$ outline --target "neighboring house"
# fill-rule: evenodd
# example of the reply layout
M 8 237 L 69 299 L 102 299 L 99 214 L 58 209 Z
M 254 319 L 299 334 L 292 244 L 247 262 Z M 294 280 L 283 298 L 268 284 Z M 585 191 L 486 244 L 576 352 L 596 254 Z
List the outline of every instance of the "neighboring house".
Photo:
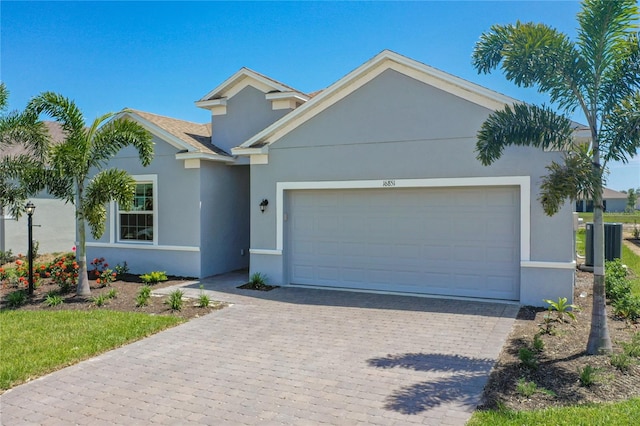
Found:
M 478 129 L 491 112 L 518 101 L 392 52 L 384 51 L 321 92 L 308 95 L 248 69 L 243 68 L 195 104 L 212 112 L 212 127 L 135 111 L 124 115 L 144 125 L 154 136 L 156 156 L 149 168 L 141 167 L 133 150 L 125 150 L 110 164 L 127 169 L 139 182 L 136 212 L 122 212 L 111 204 L 106 236 L 88 243 L 89 257 L 105 256 L 112 265 L 126 260 L 134 272 L 165 270 L 170 273 L 202 277 L 250 265 L 250 272 L 264 272 L 271 284 L 515 301 L 522 304 L 543 305 L 542 298 L 572 297 L 574 275 L 572 203 L 568 203 L 553 217 L 546 216 L 537 198 L 546 164 L 562 158 L 562 153 L 523 147 L 509 147 L 491 167 L 482 166 L 474 153 Z
M 33 216 L 33 238 L 38 244 L 38 253 L 70 252 L 75 244 L 75 208 L 72 204 L 53 198 L 45 191 L 30 199 L 36 207 Z M 20 254 L 27 255 L 28 239 L 27 218 L 26 213 L 17 219 L 10 215 L 4 209 L 0 209 L 0 251 L 6 251 L 11 250 L 14 255 Z M 56 122 L 46 121 L 45 122 L 53 143 L 58 143 L 64 141 L 64 135 L 60 125 Z M 1 156 L 21 154 L 25 152 L 23 147 L 17 146 L 4 147 Z
M 604 212 L 624 212 L 627 205 L 627 194 L 622 192 L 615 191 L 608 188 L 604 188 L 603 193 Z M 576 200 L 575 212 L 593 212 L 593 200 L 583 200 Z

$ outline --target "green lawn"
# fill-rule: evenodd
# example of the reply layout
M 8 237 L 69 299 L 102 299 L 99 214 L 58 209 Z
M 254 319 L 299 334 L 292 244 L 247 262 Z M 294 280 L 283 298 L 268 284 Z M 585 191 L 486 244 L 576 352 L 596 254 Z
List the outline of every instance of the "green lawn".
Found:
M 628 223 L 633 224 L 634 222 L 640 224 L 640 211 L 637 211 L 633 213 L 604 213 L 603 218 L 604 222 L 615 223 Z M 588 222 L 593 222 L 593 213 L 578 213 L 579 217 L 583 219 L 585 223 Z
M 152 334 L 181 322 L 181 318 L 164 316 L 152 316 L 147 314 L 111 311 L 107 310 L 77 311 L 15 311 L 5 310 L 0 312 L 0 387 L 4 390 L 63 367 Z
M 533 425 L 540 426 L 544 425 L 555 426 L 625 426 L 636 423 L 633 419 L 640 419 L 640 399 L 635 398 L 624 402 L 612 404 L 597 404 L 521 412 L 505 411 L 486 411 L 482 412 L 476 411 L 466 426 L 480 426 Z

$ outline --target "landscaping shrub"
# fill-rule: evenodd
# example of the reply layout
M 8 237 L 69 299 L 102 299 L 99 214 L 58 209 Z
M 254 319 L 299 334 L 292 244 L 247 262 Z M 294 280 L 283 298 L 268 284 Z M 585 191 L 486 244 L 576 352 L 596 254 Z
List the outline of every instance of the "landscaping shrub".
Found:
M 7 306 L 15 308 L 19 307 L 26 303 L 27 299 L 27 293 L 23 290 L 19 290 L 9 293 L 6 297 Z
M 581 386 L 586 387 L 591 386 L 597 382 L 597 377 L 598 369 L 589 365 L 587 365 L 582 368 L 578 370 L 579 376 L 579 381 Z
M 91 263 L 93 268 L 90 275 L 96 279 L 96 283 L 105 286 L 109 286 L 116 279 L 117 273 L 112 270 L 108 268 L 109 264 L 105 262 L 105 257 L 95 258 Z
M 136 297 L 136 307 L 140 307 L 148 305 L 149 300 L 151 295 L 151 287 L 148 285 L 143 285 L 145 286 L 141 287 Z
M 45 301 L 42 303 L 46 306 L 51 307 L 57 306 L 64 303 L 64 302 L 63 298 L 59 295 L 55 293 L 51 292 L 49 292 L 46 297 Z
M 640 297 L 628 293 L 623 296 L 617 299 L 612 302 L 614 314 L 619 317 L 623 319 L 629 320 L 634 322 L 640 319 Z
M 184 302 L 183 300 L 184 292 L 178 289 L 170 293 L 168 298 L 165 302 L 172 310 L 176 311 L 180 311 L 182 308 Z
M 210 302 L 210 299 L 208 295 L 204 293 L 204 286 L 200 284 L 200 294 L 198 300 L 198 307 L 204 308 L 209 306 Z
M 53 282 L 57 284 L 62 292 L 69 292 L 76 286 L 78 277 L 79 266 L 73 255 L 67 256 L 68 255 L 63 255 L 52 262 L 49 267 L 45 269 L 45 276 L 49 277 L 50 276 Z
M 140 276 L 140 279 L 146 284 L 155 284 L 159 282 L 165 281 L 169 280 L 166 274 L 166 272 L 158 271 L 154 271 Z
M 0 251 L 0 265 L 4 265 L 4 264 L 13 262 L 16 258 L 13 254 L 11 249 L 6 251 Z
M 520 348 L 518 355 L 519 359 L 524 366 L 530 369 L 537 369 L 538 365 L 538 361 L 533 351 L 527 348 Z

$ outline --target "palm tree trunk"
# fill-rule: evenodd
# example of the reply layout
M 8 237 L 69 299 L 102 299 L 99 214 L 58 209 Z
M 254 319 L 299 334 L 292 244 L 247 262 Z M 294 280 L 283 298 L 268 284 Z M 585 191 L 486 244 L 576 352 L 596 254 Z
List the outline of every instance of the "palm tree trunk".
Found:
M 605 287 L 604 248 L 604 229 L 603 214 L 602 185 L 599 185 L 593 197 L 594 207 L 594 228 L 593 232 L 594 266 L 593 302 L 590 333 L 587 345 L 587 353 L 593 355 L 612 352 L 612 346 L 607 323 Z M 597 169 L 596 172 L 600 174 L 598 152 L 596 147 L 594 157 L 594 164 Z
M 77 260 L 79 266 L 76 295 L 81 296 L 88 296 L 91 294 L 88 276 L 85 245 L 86 243 L 86 230 L 84 217 L 84 213 L 82 209 L 82 195 L 83 189 L 80 185 L 76 185 L 76 205 L 77 213 L 76 221 L 77 227 L 78 241 L 76 246 Z

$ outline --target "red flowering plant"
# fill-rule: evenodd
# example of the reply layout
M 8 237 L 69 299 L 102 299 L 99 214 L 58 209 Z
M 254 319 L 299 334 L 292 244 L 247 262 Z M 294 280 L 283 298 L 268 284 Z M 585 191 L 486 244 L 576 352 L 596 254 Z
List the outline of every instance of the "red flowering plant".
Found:
M 55 259 L 50 265 L 43 270 L 40 271 L 40 274 L 44 274 L 45 277 L 50 277 L 60 288 L 61 292 L 69 292 L 77 283 L 79 266 L 74 257 L 66 255 Z
M 105 257 L 95 258 L 91 263 L 93 269 L 89 275 L 95 277 L 97 284 L 101 284 L 104 286 L 108 286 L 116 280 L 117 274 L 112 270 L 108 268 L 109 264 L 105 262 Z

